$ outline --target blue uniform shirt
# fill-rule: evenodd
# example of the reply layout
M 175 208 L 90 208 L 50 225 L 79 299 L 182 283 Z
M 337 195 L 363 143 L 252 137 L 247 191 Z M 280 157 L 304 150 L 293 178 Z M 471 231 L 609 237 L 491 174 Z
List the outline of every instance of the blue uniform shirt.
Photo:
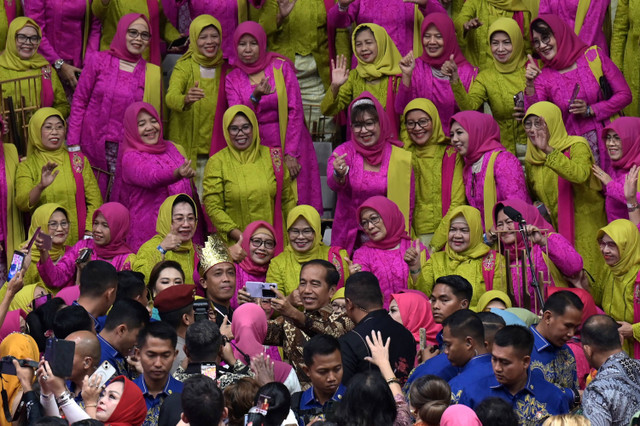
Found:
M 147 407 L 147 415 L 142 426 L 154 426 L 158 425 L 158 420 L 160 408 L 166 397 L 174 393 L 181 393 L 183 389 L 183 383 L 177 380 L 170 375 L 169 376 L 166 384 L 163 390 L 154 397 L 148 391 L 143 375 L 141 375 L 133 381 L 142 391 Z
M 491 377 L 494 377 L 491 361 L 491 353 L 485 353 L 477 356 L 468 361 L 459 374 L 448 382 L 451 388 L 452 400 L 456 403 L 458 402 L 461 396 L 469 385 L 481 380 L 485 380 Z
M 100 343 L 101 349 L 101 357 L 100 364 L 107 360 L 116 370 L 115 376 L 122 375 L 131 379 L 129 374 L 129 370 L 128 363 L 125 357 L 121 354 L 99 334 L 97 336 Z
M 87 312 L 92 319 L 94 323 L 95 333 L 98 334 L 104 328 L 104 324 L 106 320 L 106 316 L 105 315 L 103 321 L 102 321 L 98 318 L 93 317 L 88 311 Z M 72 302 L 72 305 L 80 306 L 77 301 L 73 301 L 75 302 Z M 102 318 L 103 318 L 103 317 L 99 317 Z
M 431 374 L 440 377 L 446 381 L 448 381 L 455 377 L 458 373 L 459 369 L 451 365 L 445 353 L 442 353 L 428 360 L 421 364 L 412 371 L 404 388 L 405 393 L 407 393 L 413 381 L 420 377 Z
M 491 397 L 500 397 L 511 404 L 519 419 L 519 424 L 523 426 L 534 426 L 541 425 L 547 416 L 569 413 L 569 403 L 562 397 L 562 391 L 556 386 L 546 381 L 540 374 L 536 374 L 529 371 L 527 382 L 524 389 L 513 395 L 502 385 L 496 380 L 494 376 L 469 384 L 460 398 L 459 403 L 474 408 L 485 399 Z
M 323 406 L 316 398 L 313 390 L 313 386 L 301 393 L 298 410 L 296 410 L 296 415 L 299 417 L 298 420 L 299 425 L 304 426 L 304 422 L 303 415 L 305 411 L 308 413 L 320 411 L 324 412 L 328 407 L 330 403 L 341 401 L 347 389 L 343 384 L 340 384 L 330 401 L 327 401 Z

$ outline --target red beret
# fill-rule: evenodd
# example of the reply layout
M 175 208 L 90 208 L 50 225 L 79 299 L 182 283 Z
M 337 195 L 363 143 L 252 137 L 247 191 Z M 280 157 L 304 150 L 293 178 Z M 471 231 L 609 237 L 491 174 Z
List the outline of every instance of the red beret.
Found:
M 169 312 L 183 308 L 194 303 L 195 286 L 190 284 L 182 284 L 180 285 L 175 285 L 162 290 L 156 297 L 154 301 L 154 305 L 159 312 Z

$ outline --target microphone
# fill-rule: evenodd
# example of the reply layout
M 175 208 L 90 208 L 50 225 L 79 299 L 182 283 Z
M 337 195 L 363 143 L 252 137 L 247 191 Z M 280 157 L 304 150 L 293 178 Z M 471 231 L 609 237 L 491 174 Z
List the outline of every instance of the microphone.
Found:
M 521 213 L 512 207 L 508 206 L 504 206 L 504 207 L 503 211 L 505 215 L 515 222 L 520 223 L 525 223 L 525 221 L 523 218 Z

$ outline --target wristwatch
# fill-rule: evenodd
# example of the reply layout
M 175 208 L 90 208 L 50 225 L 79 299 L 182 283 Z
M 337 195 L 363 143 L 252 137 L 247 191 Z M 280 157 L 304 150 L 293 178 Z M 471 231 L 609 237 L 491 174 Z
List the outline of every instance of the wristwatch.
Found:
M 628 212 L 632 212 L 638 209 L 639 206 L 638 203 L 627 203 L 627 206 Z
M 59 59 L 54 62 L 54 68 L 59 71 L 60 70 L 62 66 L 65 62 L 63 59 Z

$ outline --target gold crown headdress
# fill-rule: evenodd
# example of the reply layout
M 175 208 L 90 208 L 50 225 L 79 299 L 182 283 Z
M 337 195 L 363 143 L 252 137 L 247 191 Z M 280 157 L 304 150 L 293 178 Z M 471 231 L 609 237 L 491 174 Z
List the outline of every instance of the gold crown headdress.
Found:
M 220 237 L 216 233 L 207 237 L 204 247 L 197 246 L 196 250 L 200 263 L 200 273 L 202 277 L 209 269 L 217 264 L 226 262 L 233 263 L 233 261 L 227 247 Z

